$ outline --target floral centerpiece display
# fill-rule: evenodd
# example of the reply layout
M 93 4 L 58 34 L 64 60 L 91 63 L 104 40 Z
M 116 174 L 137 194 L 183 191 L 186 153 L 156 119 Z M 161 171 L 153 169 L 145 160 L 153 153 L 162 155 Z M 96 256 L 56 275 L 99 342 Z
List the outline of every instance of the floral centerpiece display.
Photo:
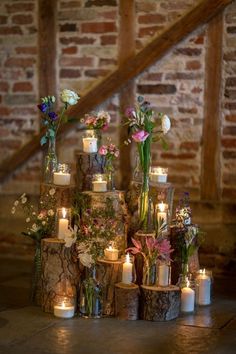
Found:
M 27 225 L 26 231 L 21 234 L 30 238 L 34 241 L 35 247 L 34 266 L 34 270 L 32 283 L 31 300 L 35 302 L 36 298 L 38 289 L 40 290 L 41 264 L 41 240 L 52 235 L 53 230 L 55 226 L 55 212 L 54 212 L 56 203 L 55 194 L 55 189 L 51 188 L 47 194 L 46 194 L 44 199 L 40 201 L 40 211 L 38 212 L 35 208 L 30 202 L 29 198 L 27 197 L 25 193 L 19 197 L 19 199 L 15 201 L 11 211 L 12 214 L 15 214 L 19 208 L 23 210 L 24 215 L 26 216 L 25 221 Z
M 118 148 L 113 144 L 110 142 L 109 144 L 105 145 L 103 145 L 100 147 L 98 152 L 100 155 L 105 157 L 104 166 L 104 171 L 107 175 L 108 183 L 108 190 L 112 190 L 115 189 L 114 184 L 114 168 L 113 164 L 115 159 L 119 157 L 120 152 Z
M 108 112 L 101 110 L 103 111 L 95 112 L 91 112 L 90 114 L 86 114 L 85 116 L 86 117 L 81 119 L 81 123 L 85 124 L 87 130 L 89 130 L 93 131 L 93 135 L 98 139 L 98 147 L 102 146 L 101 145 L 101 132 L 107 130 L 109 124 L 111 120 L 111 116 Z
M 47 183 L 51 183 L 53 179 L 53 173 L 56 169 L 57 164 L 56 147 L 56 136 L 59 128 L 62 123 L 65 123 L 69 120 L 65 113 L 69 106 L 77 104 L 77 103 L 80 98 L 78 94 L 68 89 L 64 89 L 60 95 L 61 100 L 64 104 L 60 112 L 56 114 L 55 108 L 56 98 L 53 96 L 48 96 L 41 99 L 42 103 L 37 106 L 43 115 L 42 119 L 42 123 L 45 129 L 45 132 L 40 141 L 41 145 L 48 143 L 48 152 L 45 157 L 44 168 L 44 181 Z
M 153 142 L 160 141 L 165 149 L 166 143 L 163 136 L 169 131 L 171 125 L 169 117 L 162 113 L 157 113 L 152 109 L 150 107 L 150 103 L 146 101 L 140 95 L 138 98 L 138 102 L 135 108 L 127 108 L 125 114 L 127 118 L 127 122 L 124 124 L 128 125 L 131 138 L 126 143 L 131 142 L 131 139 L 137 143 L 140 165 L 143 174 L 142 183 L 142 188 L 140 197 L 139 216 L 140 225 L 144 231 L 147 229 L 148 203 L 149 199 L 149 174 L 151 159 L 151 146 Z

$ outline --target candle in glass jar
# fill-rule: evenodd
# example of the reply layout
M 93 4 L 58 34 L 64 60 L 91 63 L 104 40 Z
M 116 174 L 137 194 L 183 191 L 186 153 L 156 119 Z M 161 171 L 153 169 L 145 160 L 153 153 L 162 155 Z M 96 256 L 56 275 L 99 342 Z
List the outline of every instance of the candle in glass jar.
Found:
M 211 302 L 211 279 L 206 273 L 205 269 L 199 271 L 199 274 L 196 279 L 196 285 L 197 283 L 196 290 L 196 303 L 199 305 L 209 305 Z
M 152 167 L 150 173 L 150 180 L 154 182 L 161 183 L 166 183 L 167 181 L 167 169 L 160 167 Z
M 157 218 L 159 227 L 164 224 L 168 225 L 167 224 L 167 204 L 163 203 L 163 200 L 162 202 L 158 204 Z
M 107 181 L 103 179 L 103 176 L 101 175 L 97 175 L 96 178 L 96 180 L 92 181 L 93 187 L 93 191 L 96 192 L 106 192 L 107 190 Z
M 123 264 L 122 281 L 122 283 L 127 284 L 131 284 L 132 282 L 132 268 L 133 266 L 131 262 L 130 261 L 130 257 L 129 252 L 126 256 L 126 259 L 124 263 Z
M 189 287 L 189 281 L 187 281 L 187 286 L 181 289 L 181 311 L 184 312 L 193 312 L 194 310 L 195 292 L 194 290 Z
M 69 221 L 66 217 L 66 209 L 64 208 L 62 208 L 62 218 L 59 219 L 58 230 L 58 238 L 60 239 L 64 239 L 68 231 L 69 225 Z
M 61 171 L 57 172 L 54 172 L 53 177 L 53 183 L 56 185 L 70 185 L 71 174 L 70 173 L 66 173 L 65 171 L 65 173 Z
M 158 265 L 158 285 L 164 287 L 169 286 L 170 272 L 170 268 L 168 264 L 162 263 Z
M 62 318 L 72 318 L 74 315 L 74 306 L 70 305 L 68 305 L 63 301 L 59 306 L 59 304 L 54 306 L 54 316 Z
M 97 144 L 97 138 L 93 137 L 86 137 L 84 138 L 83 139 L 83 151 L 87 153 L 96 153 L 98 151 Z
M 118 260 L 118 256 L 119 252 L 118 249 L 113 248 L 110 244 L 110 246 L 104 250 L 105 258 L 110 261 L 116 261 Z

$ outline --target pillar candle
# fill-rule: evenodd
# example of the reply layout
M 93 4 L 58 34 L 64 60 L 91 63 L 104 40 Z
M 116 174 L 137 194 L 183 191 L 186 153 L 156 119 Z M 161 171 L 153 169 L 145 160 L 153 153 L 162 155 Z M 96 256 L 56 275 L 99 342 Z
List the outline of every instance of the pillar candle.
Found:
M 159 264 L 158 267 L 158 285 L 164 287 L 169 285 L 170 274 L 170 269 L 169 265 L 165 264 Z
M 126 256 L 126 260 L 123 264 L 122 281 L 122 283 L 127 284 L 131 284 L 132 282 L 132 268 L 133 266 L 131 262 L 130 261 L 130 257 L 128 253 Z
M 58 230 L 58 238 L 60 239 L 64 239 L 66 234 L 67 234 L 69 225 L 69 221 L 66 217 L 66 212 L 65 208 L 62 208 L 62 215 L 63 217 L 59 219 Z
M 197 277 L 196 281 L 197 285 L 196 298 L 196 303 L 199 305 L 209 305 L 211 302 L 211 279 L 205 272 L 205 268 Z
M 107 190 L 107 181 L 101 180 L 100 181 L 98 180 L 96 181 L 94 181 L 92 182 L 93 186 L 93 191 L 96 192 L 106 192 Z
M 112 246 L 110 246 L 104 250 L 105 258 L 108 260 L 112 261 L 116 261 L 118 260 L 118 256 L 119 252 L 118 249 L 112 248 Z
M 97 138 L 91 137 L 87 137 L 89 138 L 83 138 L 83 151 L 87 153 L 96 153 L 98 149 L 97 146 Z
M 184 312 L 193 312 L 194 310 L 195 295 L 195 291 L 193 289 L 189 288 L 189 282 L 188 282 L 186 287 L 182 288 L 181 291 L 181 311 Z
M 63 301 L 62 304 L 54 306 L 54 316 L 62 318 L 72 318 L 74 315 L 74 310 L 75 312 L 74 306 L 70 305 L 66 305 Z
M 167 217 L 166 204 L 162 202 L 163 203 L 159 203 L 158 206 L 157 217 L 159 228 L 162 224 L 166 224 L 167 226 Z
M 53 179 L 53 183 L 56 185 L 70 185 L 71 174 L 69 173 L 64 173 L 60 171 L 61 172 L 54 172 Z

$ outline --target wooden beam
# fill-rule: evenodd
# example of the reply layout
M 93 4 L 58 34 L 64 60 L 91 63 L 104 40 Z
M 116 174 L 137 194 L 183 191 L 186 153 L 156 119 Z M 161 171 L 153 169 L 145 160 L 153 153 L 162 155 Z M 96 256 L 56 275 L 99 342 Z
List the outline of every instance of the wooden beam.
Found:
M 209 23 L 207 31 L 207 45 L 206 56 L 205 79 L 205 95 L 204 99 L 205 105 L 203 127 L 202 169 L 201 174 L 201 198 L 204 200 L 214 201 L 219 199 L 220 195 L 220 98 L 221 94 L 222 46 L 223 24 L 222 14 L 219 14 Z
M 155 37 L 149 44 L 138 53 L 125 62 L 104 79 L 79 101 L 78 105 L 71 107 L 70 116 L 82 116 L 93 109 L 116 92 L 131 79 L 135 77 L 152 64 L 161 58 L 175 45 L 193 31 L 200 25 L 208 21 L 225 8 L 233 0 L 203 0 L 193 8 L 160 34 Z M 12 172 L 18 167 L 30 156 L 38 151 L 40 147 L 39 142 L 41 136 L 36 136 L 21 149 L 10 158 L 3 162 L 0 166 L 0 181 L 2 181 Z M 75 128 L 72 124 L 63 127 L 58 134 L 62 135 Z M 25 158 L 20 157 L 23 151 Z
M 119 55 L 118 59 L 119 65 L 121 65 L 128 61 L 130 58 L 134 56 L 136 47 L 136 35 L 135 31 L 136 29 L 135 4 L 135 0 L 120 0 L 119 5 L 119 36 L 118 51 Z M 120 156 L 120 189 L 126 190 L 131 180 L 132 171 L 131 156 L 131 145 L 124 145 L 124 141 L 128 139 L 127 129 L 123 127 L 121 120 L 120 125 L 119 134 Z M 120 109 L 121 112 L 125 112 L 125 109 L 130 106 L 133 106 L 134 102 L 134 95 L 135 85 L 134 80 L 130 81 L 123 87 L 121 89 L 119 97 Z

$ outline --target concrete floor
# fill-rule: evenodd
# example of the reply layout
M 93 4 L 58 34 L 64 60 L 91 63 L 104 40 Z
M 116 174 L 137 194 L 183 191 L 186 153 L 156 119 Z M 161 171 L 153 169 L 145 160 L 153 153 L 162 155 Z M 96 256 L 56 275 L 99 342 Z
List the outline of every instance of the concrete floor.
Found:
M 25 261 L 0 259 L 0 354 L 47 354 L 51 353 L 56 354 L 86 354 L 90 353 L 103 354 L 119 354 L 123 353 L 130 354 L 189 354 L 200 353 L 219 354 L 236 353 L 236 278 L 216 278 L 214 284 L 214 295 L 213 304 L 209 307 L 199 308 L 194 315 L 182 316 L 176 320 L 162 323 L 139 321 L 119 321 L 114 318 L 106 318 L 98 320 L 86 320 L 77 317 L 69 320 L 61 320 L 43 312 L 37 307 L 30 306 L 28 299 L 31 267 L 30 263 Z

